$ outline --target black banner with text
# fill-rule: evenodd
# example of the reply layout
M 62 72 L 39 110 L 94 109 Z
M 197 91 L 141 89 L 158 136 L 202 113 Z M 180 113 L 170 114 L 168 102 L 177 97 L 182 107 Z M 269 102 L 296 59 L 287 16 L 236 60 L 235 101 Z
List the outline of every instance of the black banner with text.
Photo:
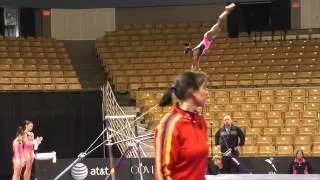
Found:
M 58 180 L 104 180 L 110 173 L 111 169 L 109 163 L 109 159 L 97 158 L 88 158 L 90 159 L 85 159 L 76 164 Z M 154 158 L 143 158 L 142 161 L 142 166 L 143 167 L 139 168 L 139 164 L 137 159 L 126 159 L 122 161 L 120 167 L 115 171 L 116 179 L 125 180 L 140 180 L 140 171 L 145 180 L 154 180 L 154 173 L 155 169 L 154 164 Z M 37 180 L 46 180 L 53 179 L 74 161 L 76 159 L 60 159 L 54 164 L 50 161 L 36 161 L 36 176 Z M 265 174 L 269 173 L 270 168 L 268 163 L 265 160 L 269 157 L 241 157 L 240 162 L 249 169 L 255 174 Z M 274 157 L 274 164 L 276 165 L 279 174 L 288 174 L 289 163 L 294 159 L 290 157 Z M 320 174 L 320 157 L 307 158 L 307 159 L 313 167 L 313 173 Z M 113 162 L 117 162 L 115 158 Z
M 90 159 L 85 159 L 76 164 L 59 179 L 62 180 L 84 180 L 82 179 L 91 180 L 103 180 L 109 175 L 111 170 L 109 162 L 109 159 L 97 158 L 88 158 Z M 136 180 L 140 179 L 140 171 L 146 180 L 153 179 L 154 175 L 154 159 L 142 159 L 143 168 L 139 168 L 139 164 L 137 159 L 127 159 L 122 161 L 119 167 L 115 170 L 116 179 Z M 37 180 L 46 180 L 53 179 L 72 163 L 75 159 L 60 159 L 54 164 L 50 161 L 36 161 L 36 176 Z M 115 158 L 113 162 L 117 162 Z

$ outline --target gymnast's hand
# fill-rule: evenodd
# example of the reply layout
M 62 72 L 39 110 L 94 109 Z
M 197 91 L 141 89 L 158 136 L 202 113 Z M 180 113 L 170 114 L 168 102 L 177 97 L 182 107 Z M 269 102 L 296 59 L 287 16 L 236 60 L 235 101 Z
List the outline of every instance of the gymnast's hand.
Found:
M 41 143 L 43 139 L 43 137 L 41 136 L 39 137 L 37 137 L 36 140 L 38 144 L 42 144 Z
M 32 132 L 28 132 L 27 135 L 34 137 L 34 133 Z

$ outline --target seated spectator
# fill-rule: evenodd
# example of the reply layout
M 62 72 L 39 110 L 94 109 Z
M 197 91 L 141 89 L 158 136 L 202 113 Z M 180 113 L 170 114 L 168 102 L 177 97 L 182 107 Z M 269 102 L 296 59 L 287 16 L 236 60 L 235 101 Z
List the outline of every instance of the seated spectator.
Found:
M 214 175 L 226 173 L 225 172 L 223 168 L 222 160 L 221 156 L 217 155 L 216 155 L 212 158 L 213 159 L 209 158 L 208 163 L 207 174 L 210 175 Z
M 312 168 L 310 164 L 304 157 L 304 155 L 303 150 L 297 150 L 295 159 L 291 162 L 289 166 L 289 170 L 288 170 L 290 174 L 311 174 L 312 172 Z

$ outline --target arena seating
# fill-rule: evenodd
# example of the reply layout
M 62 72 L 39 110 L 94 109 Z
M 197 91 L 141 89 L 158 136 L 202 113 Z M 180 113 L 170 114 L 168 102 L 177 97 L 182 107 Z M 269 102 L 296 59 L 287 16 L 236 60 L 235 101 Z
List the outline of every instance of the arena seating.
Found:
M 242 151 L 243 156 L 249 156 L 253 155 L 260 156 L 272 156 L 276 155 L 283 156 L 292 156 L 294 151 L 300 148 L 304 149 L 306 155 L 310 155 L 318 156 L 320 152 L 320 130 L 319 126 L 320 112 L 320 87 L 301 87 L 297 88 L 287 87 L 274 87 L 272 88 L 254 88 L 248 89 L 244 88 L 240 89 L 211 89 L 209 92 L 209 97 L 205 106 L 198 111 L 203 113 L 208 125 L 208 133 L 209 139 L 222 124 L 222 119 L 224 115 L 228 114 L 232 116 L 234 123 L 242 128 L 246 134 L 246 144 Z M 163 92 L 159 90 L 146 90 L 137 92 L 137 105 L 145 110 L 156 105 Z M 165 113 L 170 111 L 171 107 L 161 108 L 157 107 L 148 115 L 150 129 L 157 125 Z
M 299 36 L 298 31 L 294 33 L 289 33 L 290 41 L 263 41 L 255 42 L 247 37 L 243 36 L 234 39 L 226 38 L 226 33 L 221 35 L 216 39 L 214 47 L 210 48 L 210 51 L 207 56 L 201 58 L 201 69 L 210 74 L 211 86 L 216 87 L 262 86 L 293 85 L 314 85 L 320 83 L 320 76 L 319 72 L 320 68 L 319 39 L 310 39 L 311 37 L 317 38 L 320 33 L 314 30 L 306 33 L 319 33 L 317 34 L 302 34 Z M 183 44 L 190 41 L 194 46 L 201 38 L 201 34 L 209 28 L 210 23 L 196 24 L 179 23 L 181 24 L 169 24 L 124 26 L 123 29 L 112 33 L 107 33 L 105 37 L 97 39 L 97 50 L 107 71 L 111 75 L 111 79 L 117 91 L 124 92 L 129 91 L 134 98 L 136 90 L 143 88 L 149 89 L 167 88 L 172 81 L 176 74 L 190 68 L 191 59 L 183 56 Z
M 7 37 L 5 38 L 1 36 L 0 41 L 0 90 L 54 90 L 77 89 L 81 89 L 81 86 L 72 65 L 69 57 L 65 50 L 63 42 L 52 39 L 28 37 L 29 38 L 17 38 Z
M 200 68 L 210 75 L 209 96 L 205 107 L 199 110 L 203 113 L 208 123 L 208 135 L 209 143 L 213 143 L 211 137 L 221 125 L 222 117 L 226 114 L 233 116 L 233 121 L 245 131 L 247 142 L 242 151 L 242 156 L 292 156 L 295 149 L 304 149 L 306 155 L 315 156 L 320 154 L 320 130 L 319 126 L 320 106 L 320 89 L 315 86 L 320 84 L 320 54 L 319 50 L 320 34 L 318 29 L 304 30 L 288 31 L 285 42 L 283 35 L 266 33 L 257 42 L 242 33 L 238 38 L 227 38 L 227 34 L 222 34 L 216 39 L 207 56 L 201 57 Z M 103 37 L 97 39 L 96 45 L 99 56 L 117 92 L 129 92 L 132 97 L 136 99 L 136 105 L 144 111 L 157 104 L 165 89 L 169 87 L 178 73 L 190 68 L 191 59 L 183 56 L 183 43 L 190 42 L 194 45 L 200 41 L 203 34 L 213 23 L 178 23 L 176 24 L 166 24 L 124 25 L 121 30 L 114 32 L 109 32 Z M 156 108 L 146 116 L 149 121 L 149 128 L 153 128 L 170 108 Z M 219 153 L 215 146 L 210 150 L 214 153 Z

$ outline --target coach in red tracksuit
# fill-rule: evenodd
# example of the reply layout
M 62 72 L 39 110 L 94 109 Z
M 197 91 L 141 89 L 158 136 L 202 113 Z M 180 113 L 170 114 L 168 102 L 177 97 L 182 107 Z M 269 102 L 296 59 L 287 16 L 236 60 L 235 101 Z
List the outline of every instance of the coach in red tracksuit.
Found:
M 164 95 L 160 102 L 160 106 L 164 106 L 172 104 L 172 99 L 171 94 L 174 93 L 180 101 L 179 105 L 175 106 L 171 112 L 165 115 L 155 130 L 155 179 L 158 180 L 204 180 L 206 172 L 208 155 L 207 128 L 204 119 L 196 110 L 199 106 L 203 106 L 206 98 L 207 92 L 206 83 L 208 76 L 202 72 L 184 72 L 178 76 L 172 87 Z

